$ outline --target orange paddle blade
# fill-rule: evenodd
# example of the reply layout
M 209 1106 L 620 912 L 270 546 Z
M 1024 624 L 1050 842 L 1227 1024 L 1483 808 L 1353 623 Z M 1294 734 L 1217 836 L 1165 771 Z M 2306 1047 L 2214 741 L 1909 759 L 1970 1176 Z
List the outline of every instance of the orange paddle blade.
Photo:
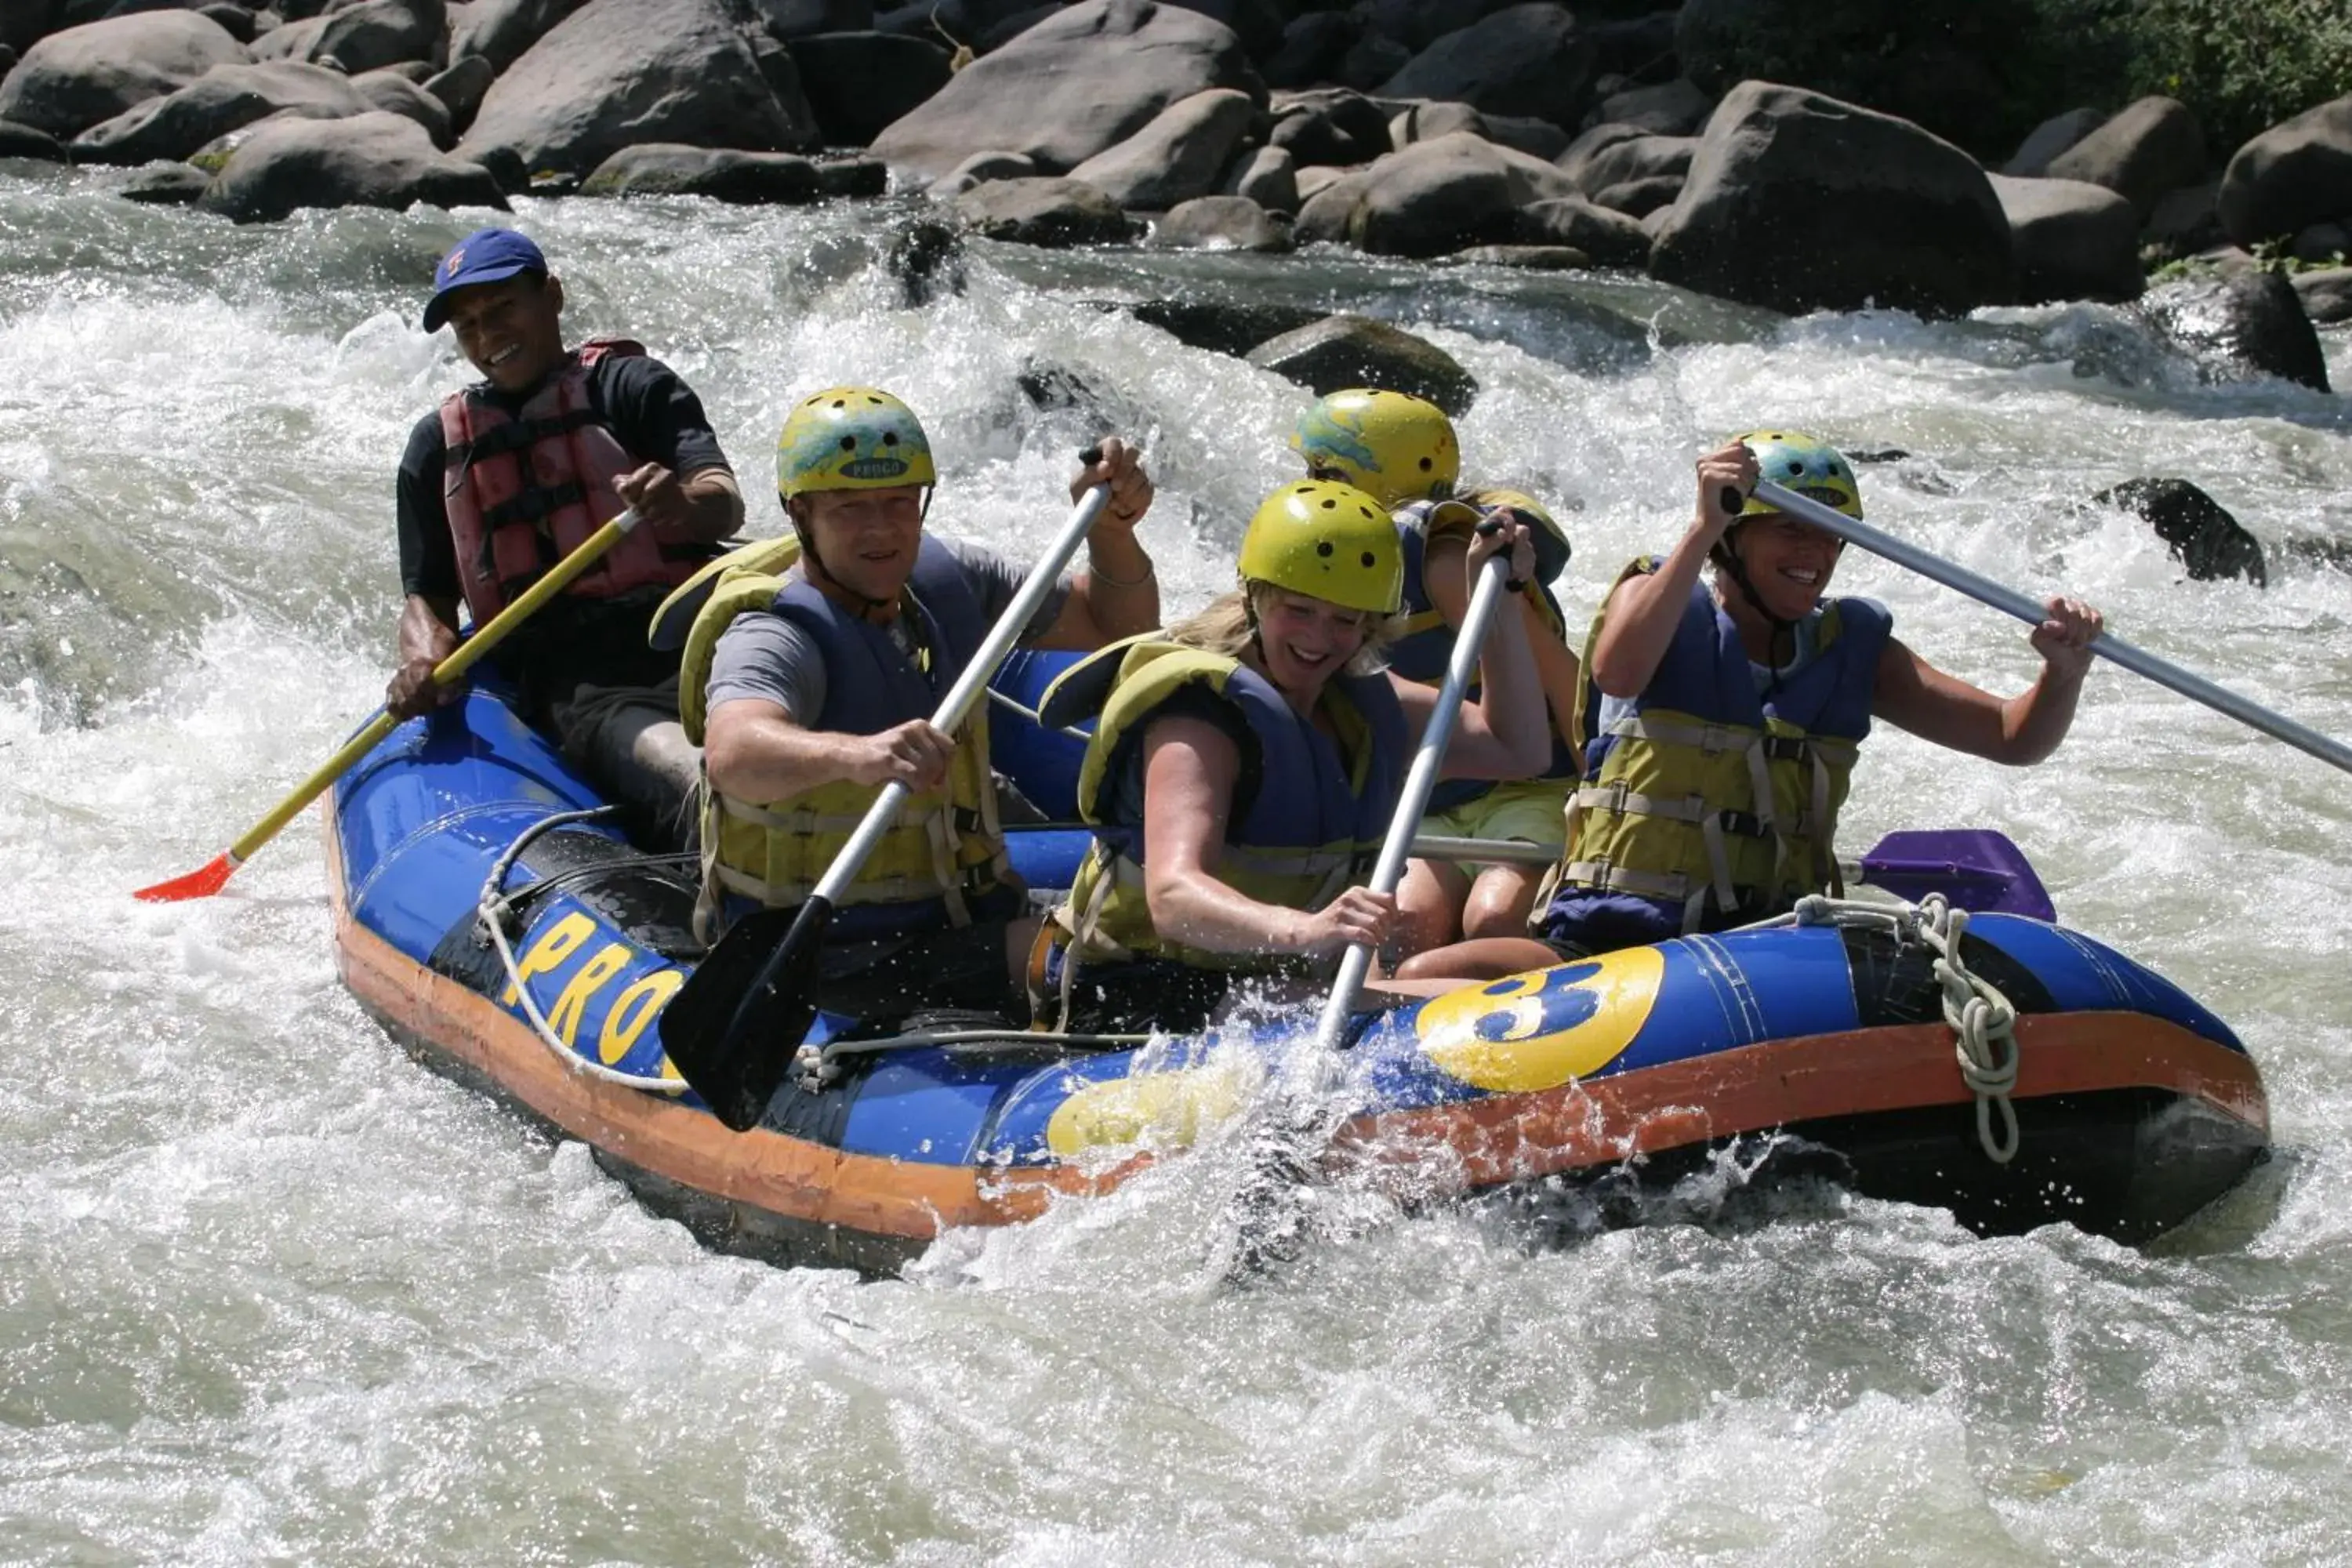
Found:
M 231 853 L 225 851 L 199 869 L 177 878 L 137 890 L 133 896 L 142 901 L 159 902 L 182 901 L 213 896 L 220 891 L 240 863 Z

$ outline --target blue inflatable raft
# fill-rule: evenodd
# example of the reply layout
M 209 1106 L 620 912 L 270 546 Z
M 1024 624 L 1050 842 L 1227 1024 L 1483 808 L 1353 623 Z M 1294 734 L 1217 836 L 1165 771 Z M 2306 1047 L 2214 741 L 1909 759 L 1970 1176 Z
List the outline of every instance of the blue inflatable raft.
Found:
M 605 1166 L 717 1246 L 769 1256 L 889 1270 L 948 1227 L 1023 1222 L 1064 1194 L 1104 1192 L 1234 1116 L 1312 1036 L 1313 1018 L 1140 1046 L 971 1032 L 856 1040 L 852 1020 L 822 1018 L 760 1128 L 738 1136 L 703 1109 L 663 1058 L 657 1018 L 693 965 L 693 866 L 642 855 L 604 817 L 594 794 L 494 695 L 477 689 L 463 702 L 401 727 L 337 785 L 328 832 L 339 969 L 354 995 L 422 1059 L 589 1143 Z M 2021 914 L 1977 913 L 1958 942 L 1964 970 L 2015 1009 L 2014 1031 L 1965 1074 L 1928 938 L 1915 913 L 1842 910 L 1814 922 L 1672 941 L 1462 990 L 1370 1021 L 1348 1050 L 1330 1159 L 1376 1163 L 1417 1193 L 1486 1192 L 1612 1173 L 1667 1182 L 1735 1141 L 1770 1139 L 1864 1194 L 1942 1206 L 1981 1232 L 2017 1232 L 2057 1220 L 2130 1242 L 2170 1229 L 2236 1184 L 2268 1146 L 2261 1076 L 2229 1027 L 2176 987 L 2094 939 Z M 1076 743 L 1025 726 L 1000 712 L 999 761 L 1044 814 L 1066 817 Z M 1085 837 L 1048 826 L 1013 830 L 1015 861 L 1038 887 L 1066 879 Z M 1018 660 L 999 682 L 1015 705 L 1047 672 Z M 1912 868 L 1911 897 L 1935 868 Z

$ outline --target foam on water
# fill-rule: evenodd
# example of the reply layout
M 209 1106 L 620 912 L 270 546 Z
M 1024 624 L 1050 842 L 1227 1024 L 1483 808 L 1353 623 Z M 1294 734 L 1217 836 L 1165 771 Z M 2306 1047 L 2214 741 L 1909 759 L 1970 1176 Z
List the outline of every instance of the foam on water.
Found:
M 1224 1143 L 1018 1231 L 952 1236 L 892 1284 L 718 1258 L 637 1207 L 576 1144 L 553 1145 L 405 1058 L 334 982 L 315 822 L 298 822 L 210 902 L 148 908 L 127 889 L 203 863 L 310 770 L 379 697 L 396 605 L 389 478 L 408 427 L 465 370 L 414 322 L 430 258 L 483 215 L 333 213 L 256 230 L 111 200 L 109 174 L 0 175 L 0 921 L 10 1073 L 0 1083 L 0 1557 L 11 1560 L 1126 1563 L 2312 1561 L 2352 1533 L 2339 1447 L 2352 1412 L 2352 913 L 2344 783 L 2330 769 L 2110 668 L 2092 679 L 2076 733 L 2053 764 L 2011 773 L 1882 733 L 1850 813 L 1853 843 L 1895 826 L 1983 823 L 2023 843 L 2071 920 L 2168 973 L 2240 1028 L 2269 1078 L 2283 1157 L 2183 1235 L 2135 1253 L 2064 1230 L 1980 1242 L 1936 1214 L 1799 1189 L 1756 1203 L 1729 1160 L 1640 1230 L 1512 1208 L 1402 1215 L 1371 1193 L 1329 1194 L 1349 1239 L 1239 1293 L 1211 1289 L 1208 1259 L 1240 1156 Z M 635 201 L 522 205 L 567 279 L 572 327 L 641 336 L 701 392 L 766 533 L 769 443 L 793 399 L 844 380 L 887 384 L 923 411 L 947 472 L 936 523 L 1025 554 L 1064 513 L 1071 452 L 1109 424 L 1149 447 L 1161 499 L 1144 528 L 1175 611 L 1222 589 L 1248 507 L 1293 469 L 1281 444 L 1304 394 L 1093 304 L 1165 288 L 1362 305 L 1424 328 L 1485 384 L 1461 430 L 1472 471 L 1559 499 L 1577 549 L 1562 595 L 1580 621 L 1624 559 L 1668 544 L 1688 515 L 1692 457 L 1727 431 L 1782 424 L 1909 456 L 1864 468 L 1874 519 L 2000 581 L 2095 599 L 2126 637 L 2339 737 L 2352 734 L 2352 581 L 2309 558 L 2276 554 L 2271 588 L 2189 584 L 2147 530 L 2080 499 L 2138 473 L 2197 479 L 2268 544 L 2326 537 L 2352 475 L 2347 405 L 2288 387 L 2205 385 L 2117 311 L 2080 306 L 1931 325 L 1882 312 L 1780 322 L 1618 281 L 1433 271 L 1358 260 L 973 255 L 967 292 L 905 309 L 871 207 L 788 214 Z M 1853 552 L 1840 584 L 1888 601 L 1906 639 L 1943 667 L 2006 691 L 2032 674 L 2023 626 Z

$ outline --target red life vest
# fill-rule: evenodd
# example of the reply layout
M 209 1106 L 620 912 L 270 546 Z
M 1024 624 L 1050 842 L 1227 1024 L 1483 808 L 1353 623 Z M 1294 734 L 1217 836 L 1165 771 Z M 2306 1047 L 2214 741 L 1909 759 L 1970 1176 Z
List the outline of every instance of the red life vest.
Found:
M 641 467 L 592 405 L 587 391 L 591 369 L 607 355 L 642 355 L 643 345 L 623 338 L 587 341 L 516 413 L 510 415 L 472 388 L 449 395 L 439 408 L 447 461 L 444 504 L 455 542 L 464 598 L 478 626 L 625 508 L 613 480 Z M 590 598 L 611 598 L 636 589 L 679 585 L 714 552 L 688 537 L 647 526 L 633 530 L 564 592 Z

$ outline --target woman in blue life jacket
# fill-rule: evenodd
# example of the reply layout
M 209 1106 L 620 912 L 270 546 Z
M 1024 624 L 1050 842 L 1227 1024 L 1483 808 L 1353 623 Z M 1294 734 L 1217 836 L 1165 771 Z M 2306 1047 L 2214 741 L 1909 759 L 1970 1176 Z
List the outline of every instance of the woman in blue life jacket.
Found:
M 1359 388 L 1323 396 L 1301 416 L 1291 441 L 1312 478 L 1336 479 L 1366 491 L 1391 513 L 1404 553 L 1403 627 L 1387 653 L 1391 671 L 1433 688 L 1441 681 L 1466 609 L 1473 578 L 1465 564 L 1467 542 L 1480 519 L 1502 510 L 1531 529 L 1538 567 L 1517 604 L 1552 721 L 1549 758 L 1530 775 L 1507 780 L 1449 779 L 1438 786 L 1418 828 L 1423 836 L 1541 845 L 1558 843 L 1566 801 L 1581 768 L 1570 730 L 1580 686 L 1579 664 L 1551 588 L 1571 558 L 1568 537 L 1540 504 L 1522 492 L 1496 487 L 1461 489 L 1457 437 L 1444 411 L 1426 400 L 1392 391 Z M 1404 952 L 1433 949 L 1455 939 L 1522 934 L 1544 874 L 1542 866 L 1506 861 L 1413 859 L 1398 891 Z
M 1802 895 L 1838 888 L 1832 837 L 1859 746 L 1875 718 L 1955 751 L 2020 766 L 2048 757 L 2070 728 L 2102 616 L 2075 598 L 2053 596 L 2030 639 L 2043 668 L 2025 692 L 2003 700 L 1937 668 L 1891 635 L 1891 615 L 1874 600 L 1827 596 L 1843 542 L 1749 498 L 1737 515 L 1724 506 L 1727 491 L 1747 497 L 1761 477 L 1860 519 L 1859 488 L 1845 458 L 1815 437 L 1764 431 L 1736 439 L 1697 464 L 1697 515 L 1671 553 L 1631 563 L 1613 587 L 1588 642 L 1577 728 L 1584 742 L 1585 776 L 1570 806 L 1566 851 L 1547 903 L 1530 923 L 1538 941 L 1503 939 L 1426 953 L 1412 962 L 1451 973 L 1507 974 L 1571 957 L 1744 924 L 1786 910 Z
M 1082 1029 L 1197 1028 L 1220 1010 L 1242 977 L 1263 977 L 1270 1001 L 1291 1002 L 1328 986 L 1339 957 L 1352 942 L 1388 947 L 1401 930 L 1396 899 L 1360 887 L 1384 836 L 1412 752 L 1434 709 L 1435 692 L 1378 667 L 1402 598 L 1402 555 L 1389 515 L 1373 499 L 1342 484 L 1307 480 L 1284 486 L 1257 509 L 1241 545 L 1238 587 L 1186 622 L 1108 648 L 1066 671 L 1044 700 L 1050 723 L 1097 715 L 1078 786 L 1080 813 L 1096 829 L 1096 843 L 1034 952 L 1030 981 L 1038 1016 Z M 1445 757 L 1444 777 L 1520 777 L 1541 768 L 1548 750 L 1542 695 L 1518 617 L 1500 616 L 1483 653 L 1484 695 L 1464 711 Z M 1522 582 L 1536 567 L 1526 525 L 1502 520 L 1470 543 L 1472 568 L 1504 550 Z

